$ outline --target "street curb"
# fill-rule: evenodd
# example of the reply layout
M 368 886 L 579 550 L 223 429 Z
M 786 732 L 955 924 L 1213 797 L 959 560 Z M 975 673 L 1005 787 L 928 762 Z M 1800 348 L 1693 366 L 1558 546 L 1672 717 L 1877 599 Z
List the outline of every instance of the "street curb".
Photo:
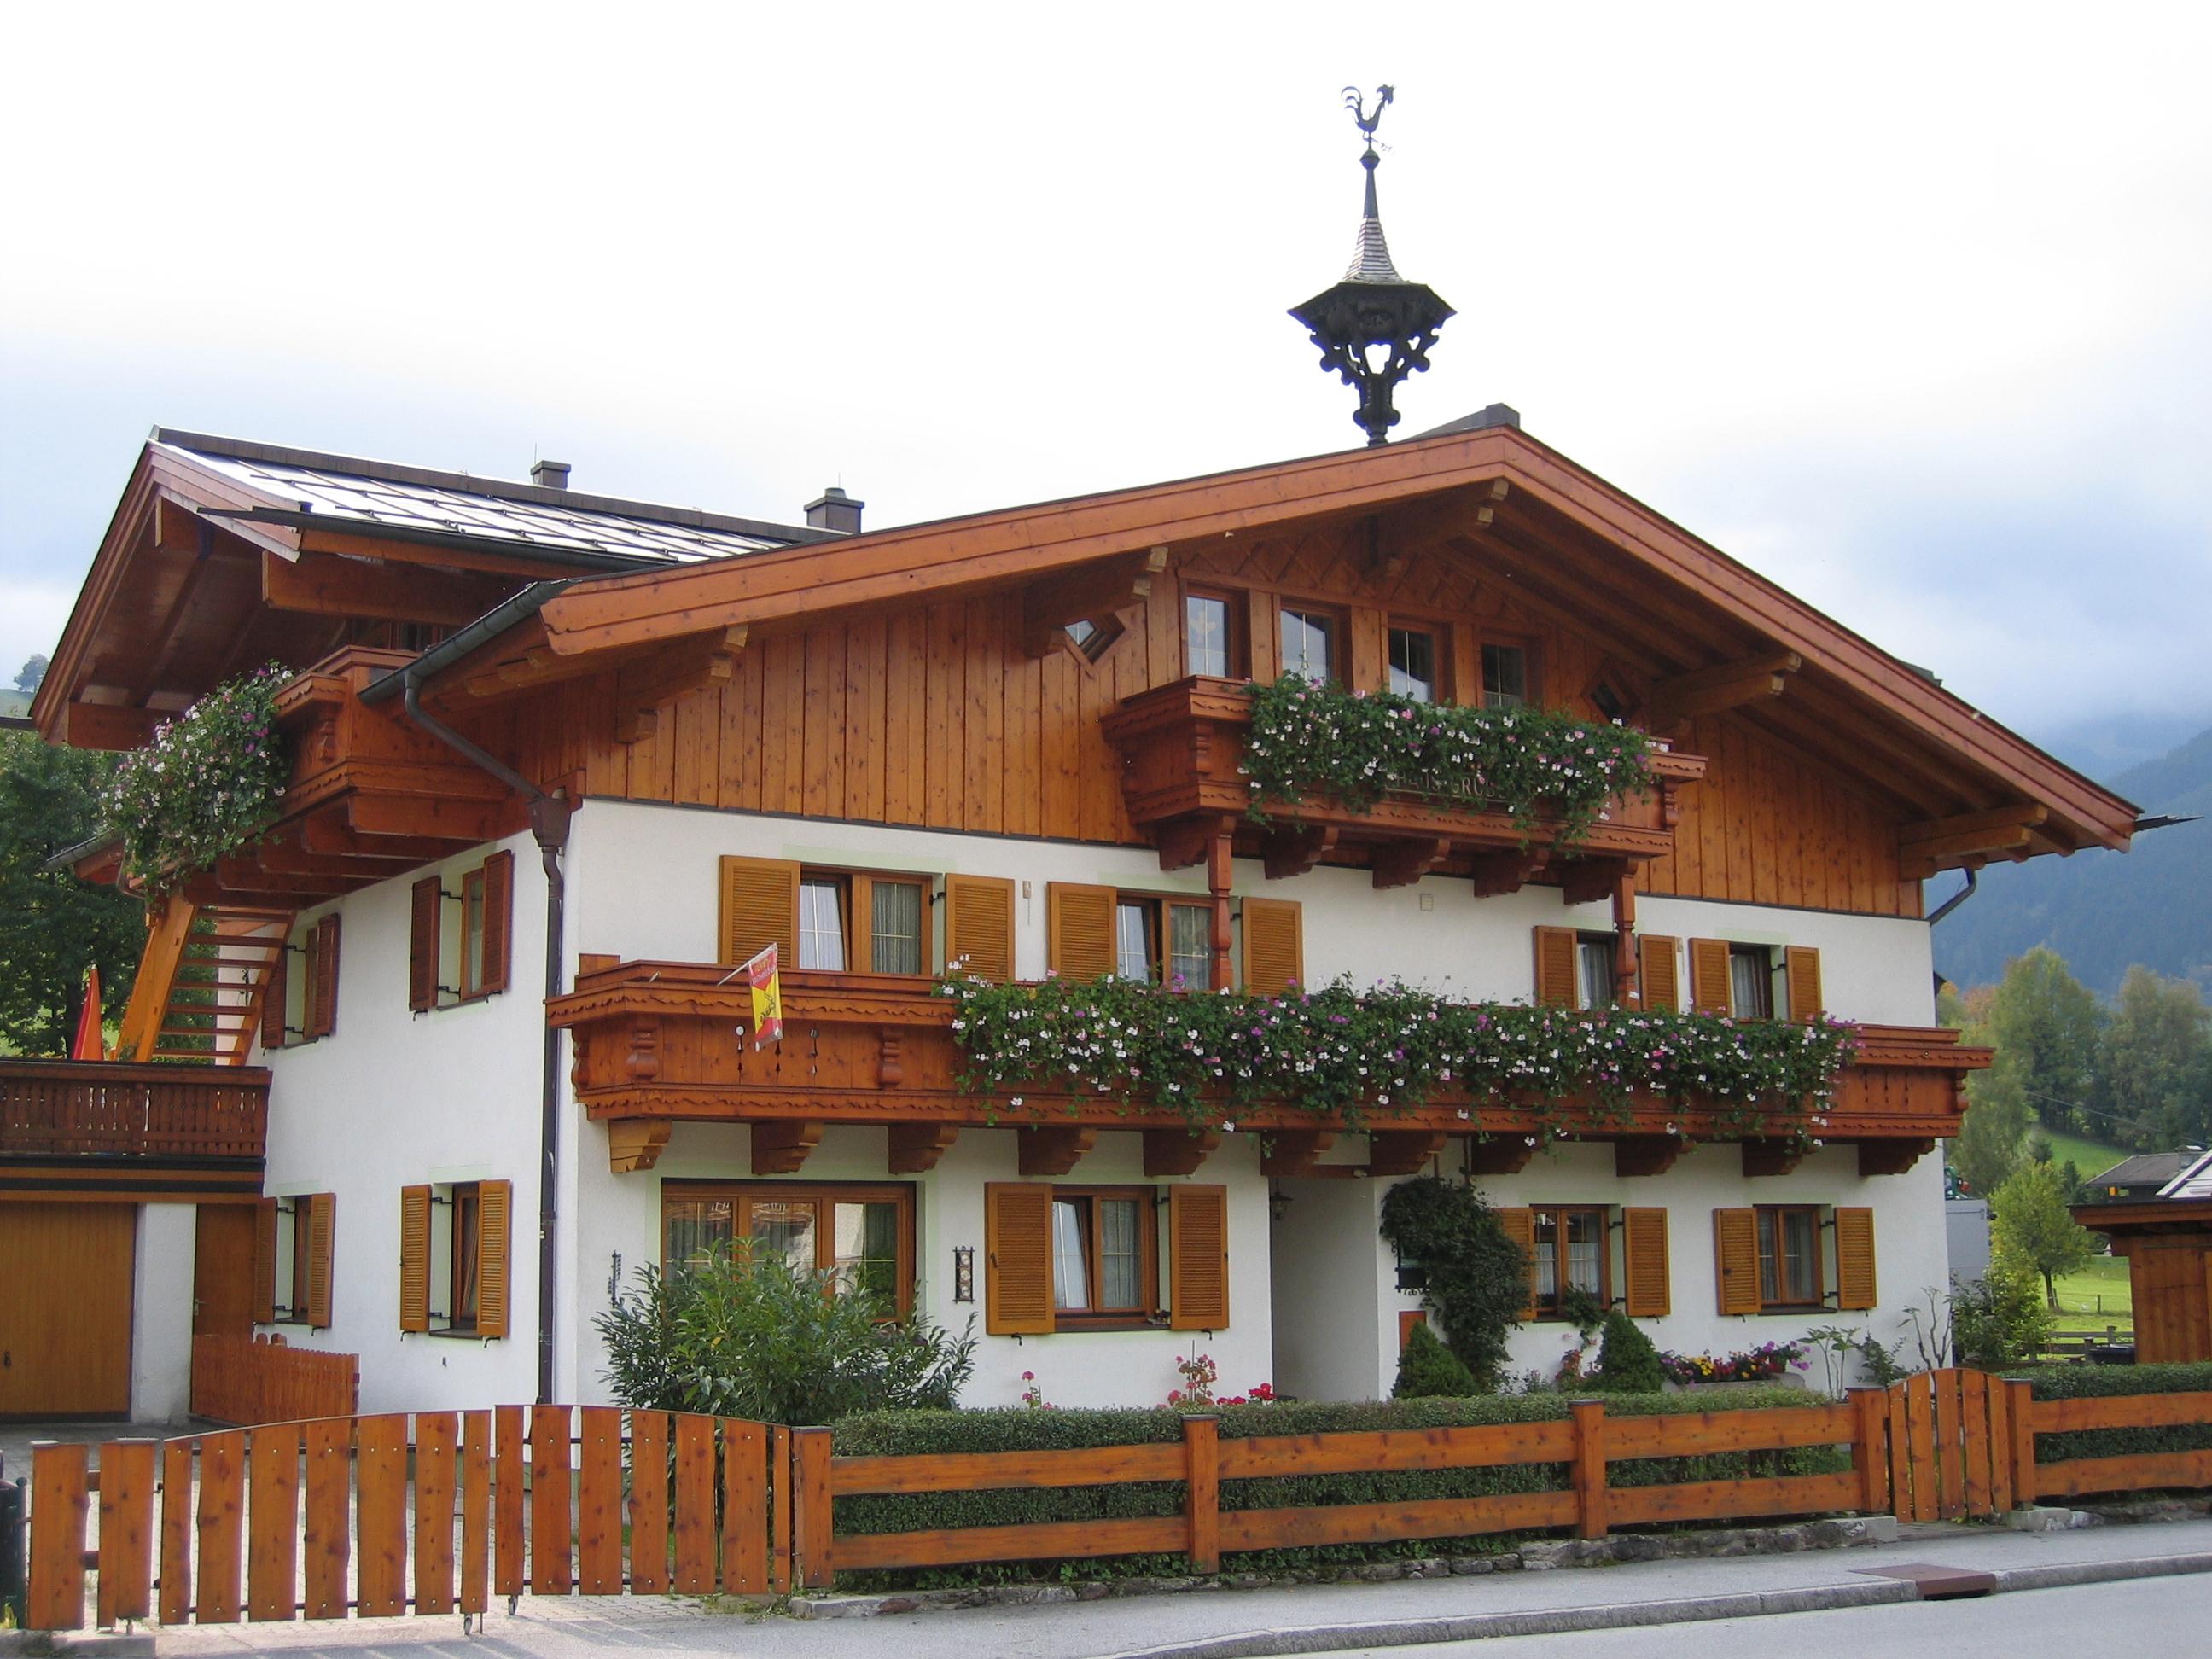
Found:
M 1107 1659 L 1256 1659 L 1360 1649 L 1679 1624 L 1900 1603 L 1918 1600 L 1917 1587 L 1905 1580 L 1870 1580 L 1863 1583 L 1640 1602 L 1261 1631 L 1122 1650 Z M 2014 1569 L 1996 1572 L 1996 1594 L 2212 1571 L 2212 1552 L 2179 1555 Z

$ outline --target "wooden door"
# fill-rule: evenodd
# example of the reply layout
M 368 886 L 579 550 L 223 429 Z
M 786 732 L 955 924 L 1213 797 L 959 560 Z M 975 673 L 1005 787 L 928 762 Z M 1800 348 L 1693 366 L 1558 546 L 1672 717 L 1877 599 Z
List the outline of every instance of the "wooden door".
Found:
M 248 1336 L 252 1334 L 254 1296 L 255 1209 L 245 1204 L 202 1205 L 196 1209 L 193 1335 Z
M 129 1413 L 137 1211 L 132 1204 L 0 1203 L 0 1417 L 127 1416 Z
M 2135 1240 L 2129 1257 L 2136 1318 L 2136 1358 L 2141 1364 L 2212 1360 L 2212 1253 L 2197 1237 L 2148 1237 Z

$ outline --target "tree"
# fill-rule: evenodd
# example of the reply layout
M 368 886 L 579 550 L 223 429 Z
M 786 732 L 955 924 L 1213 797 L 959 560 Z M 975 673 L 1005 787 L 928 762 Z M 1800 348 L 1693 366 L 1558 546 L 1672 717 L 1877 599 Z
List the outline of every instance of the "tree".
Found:
M 2138 1150 L 2164 1151 L 2204 1139 L 2212 1130 L 2212 1017 L 2197 987 L 2186 980 L 2169 979 L 2138 964 L 2130 969 L 2121 986 L 2113 1016 L 2105 1032 L 2095 1090 L 2097 1103 L 2125 1144 Z
M 1604 1323 L 1596 1386 L 1611 1392 L 1654 1394 L 1662 1393 L 1666 1377 L 1657 1351 L 1650 1336 L 1623 1311 L 1616 1308 L 1607 1314 Z
M 1436 1397 L 1464 1398 L 1481 1392 L 1472 1372 L 1433 1334 L 1426 1321 L 1413 1325 L 1402 1353 L 1392 1393 L 1392 1398 Z
M 2055 1278 L 2085 1267 L 2100 1252 L 2096 1237 L 2075 1222 L 2067 1210 L 2063 1173 L 2051 1164 L 2030 1162 L 2021 1165 L 1992 1197 L 1992 1233 L 1996 1249 L 2042 1275 L 2048 1307 L 2057 1311 Z
M 1970 1074 L 1967 1083 L 1968 1107 L 1948 1158 L 1969 1194 L 1985 1199 L 2004 1183 L 2022 1159 L 2033 1117 L 2023 1079 L 2023 1066 L 2020 1057 L 2000 1048 L 1990 1068 Z M 1962 999 L 1948 991 L 1939 1001 L 1939 1018 L 1944 1024 L 1960 1025 L 1963 1042 L 1974 1046 L 1996 1046 L 1992 1021 L 1994 988 L 1978 988 Z
M 2094 1091 L 2100 1041 L 2106 1016 L 2094 994 L 2075 979 L 2057 951 L 2039 945 L 2010 962 L 1990 1002 L 1989 1035 L 2000 1051 L 2017 1060 L 2020 1084 L 2031 1109 L 2045 1124 L 2095 1133 L 2094 1121 L 2083 1109 Z
M 35 691 L 42 683 L 49 664 L 49 659 L 44 654 L 33 654 L 26 662 L 15 678 L 15 684 L 18 690 L 27 693 Z
M 52 748 L 33 732 L 0 732 L 0 1042 L 29 1054 L 66 1054 L 88 967 L 100 967 L 106 1015 L 118 1015 L 127 996 L 143 937 L 143 912 L 139 902 L 112 888 L 84 884 L 68 869 L 44 868 L 53 855 L 99 833 L 99 792 L 114 767 L 114 758 L 102 752 Z

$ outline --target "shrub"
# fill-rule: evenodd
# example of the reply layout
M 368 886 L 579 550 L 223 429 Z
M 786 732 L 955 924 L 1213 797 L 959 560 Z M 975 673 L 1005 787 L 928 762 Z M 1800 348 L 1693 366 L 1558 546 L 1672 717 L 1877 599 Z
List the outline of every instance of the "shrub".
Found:
M 2072 1364 L 2015 1368 L 2006 1372 L 2007 1378 L 2027 1381 L 2035 1400 L 2060 1400 L 2169 1393 L 2212 1392 L 2212 1362 L 2123 1366 Z M 2154 1453 L 2212 1449 L 2212 1424 L 2105 1429 L 2036 1436 L 2037 1462 Z
M 1950 1308 L 1953 1337 L 1960 1363 L 1990 1370 L 2024 1364 L 2044 1351 L 2053 1320 L 2033 1267 L 2006 1250 L 1996 1252 L 1980 1282 L 1972 1284 L 1954 1280 Z
M 1509 1334 L 1520 1322 L 1530 1271 L 1528 1253 L 1507 1235 L 1495 1212 L 1472 1186 L 1426 1175 L 1397 1184 L 1384 1198 L 1380 1218 L 1381 1232 L 1405 1260 L 1419 1263 L 1427 1274 L 1422 1298 L 1438 1316 L 1446 1341 L 1483 1392 L 1498 1388 Z
M 823 1424 L 855 1411 L 883 1407 L 951 1408 L 973 1368 L 973 1323 L 957 1339 L 918 1313 L 887 1321 L 881 1300 L 827 1273 L 797 1272 L 779 1255 L 752 1256 L 743 1249 L 665 1275 L 650 1264 L 638 1270 L 636 1287 L 593 1321 L 609 1351 L 606 1376 L 619 1402 L 633 1407 L 700 1413 L 791 1425 Z
M 1039 1412 L 1019 1407 L 960 1412 L 877 1412 L 843 1419 L 833 1425 L 833 1449 L 838 1455 L 962 1453 L 1176 1443 L 1182 1436 L 1183 1414 L 1166 1408 Z M 1182 1482 L 1163 1481 L 1097 1486 L 1020 1488 L 839 1498 L 834 1522 L 839 1534 L 901 1532 L 1181 1514 L 1185 1496 Z M 1346 1404 L 1292 1402 L 1222 1408 L 1218 1431 L 1224 1439 L 1556 1421 L 1571 1415 L 1564 1397 L 1540 1395 L 1427 1397 Z M 1219 1494 L 1224 1510 L 1404 1502 L 1567 1489 L 1565 1465 L 1519 1465 L 1224 1480 Z M 1838 1447 L 1626 1461 L 1610 1465 L 1609 1485 L 1619 1486 L 1834 1472 L 1849 1468 L 1848 1452 Z M 1188 1564 L 1179 1554 L 1065 1559 L 872 1575 L 870 1581 L 914 1586 L 1187 1572 Z M 1516 1537 L 1483 1535 L 1470 1538 L 1332 1546 L 1225 1555 L 1228 1572 L 1509 1549 Z M 1686 1395 L 1624 1395 L 1607 1400 L 1607 1413 L 1625 1416 L 1666 1415 L 1716 1409 L 1825 1407 L 1826 1400 L 1796 1389 L 1747 1387 Z
M 1463 1397 L 1480 1392 L 1472 1371 L 1435 1337 L 1425 1321 L 1413 1326 L 1401 1355 L 1392 1393 L 1393 1399 L 1420 1397 Z
M 1606 1391 L 1632 1394 L 1660 1393 L 1665 1377 L 1657 1351 L 1649 1335 L 1624 1312 L 1617 1310 L 1608 1313 L 1604 1322 L 1598 1375 L 1591 1382 Z

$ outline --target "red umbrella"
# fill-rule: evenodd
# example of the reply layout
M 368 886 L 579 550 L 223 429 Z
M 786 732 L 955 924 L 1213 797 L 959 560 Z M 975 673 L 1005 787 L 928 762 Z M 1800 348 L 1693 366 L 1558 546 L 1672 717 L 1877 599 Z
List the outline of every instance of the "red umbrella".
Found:
M 80 1060 L 100 1060 L 106 1058 L 101 1015 L 101 997 L 99 969 L 96 964 L 88 969 L 85 996 L 70 1052 L 71 1059 Z

